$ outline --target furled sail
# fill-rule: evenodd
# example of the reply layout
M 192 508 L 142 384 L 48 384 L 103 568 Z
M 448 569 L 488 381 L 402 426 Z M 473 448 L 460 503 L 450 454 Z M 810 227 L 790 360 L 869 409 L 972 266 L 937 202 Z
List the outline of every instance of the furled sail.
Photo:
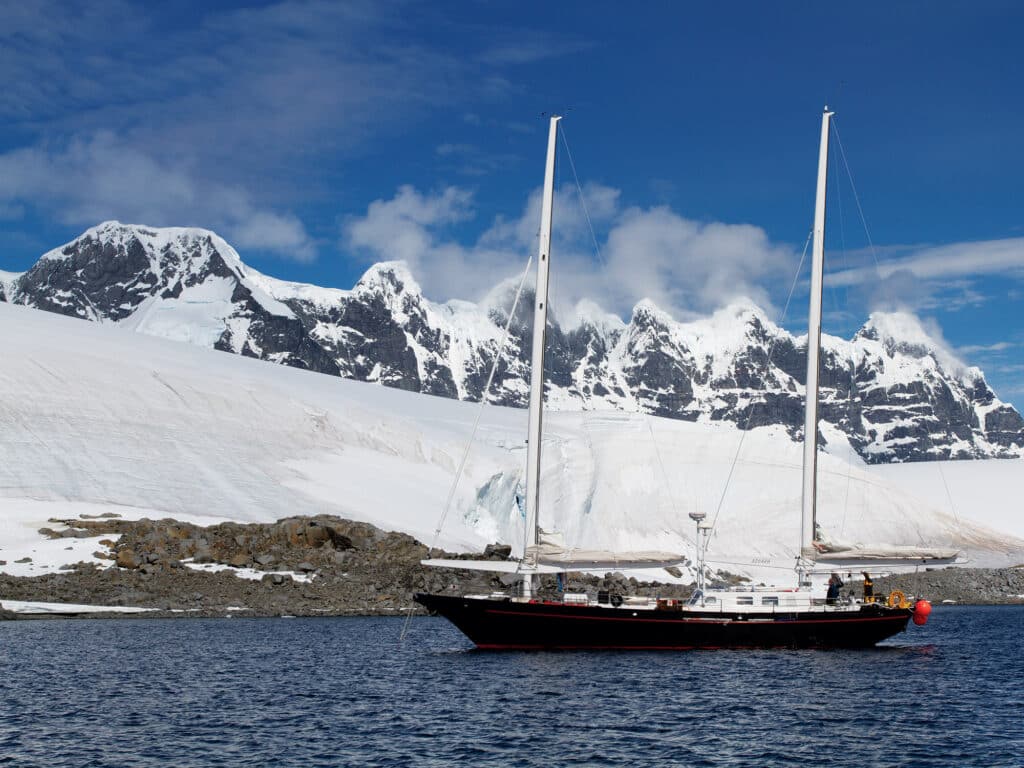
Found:
M 878 546 L 872 547 L 825 544 L 816 541 L 816 551 L 814 559 L 818 562 L 829 563 L 872 562 L 894 564 L 898 562 L 911 563 L 915 561 L 942 562 L 953 562 L 959 554 L 959 550 L 953 549 L 905 546 Z
M 566 572 L 566 568 L 548 565 L 529 566 L 517 560 L 468 560 L 449 558 L 433 558 L 420 561 L 422 565 L 460 570 L 471 570 L 498 573 L 545 574 L 554 574 Z
M 526 562 L 584 570 L 599 568 L 632 568 L 659 567 L 682 564 L 686 558 L 678 553 L 663 551 L 642 551 L 620 552 L 572 548 L 566 546 L 562 533 L 540 530 L 539 544 L 526 547 Z
M 428 559 L 420 562 L 427 566 L 509 573 L 560 573 L 572 570 L 596 570 L 664 567 L 682 564 L 686 558 L 681 554 L 663 551 L 643 551 L 621 552 L 570 548 L 566 546 L 561 533 L 539 530 L 539 544 L 526 547 L 526 560 L 497 560 Z

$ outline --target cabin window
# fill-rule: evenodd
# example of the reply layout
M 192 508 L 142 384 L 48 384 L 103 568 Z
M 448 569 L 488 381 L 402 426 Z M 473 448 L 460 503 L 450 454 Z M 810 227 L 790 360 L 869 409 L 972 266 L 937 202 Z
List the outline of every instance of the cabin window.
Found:
M 717 598 L 713 596 L 708 596 L 705 600 L 705 604 L 710 604 L 717 603 Z
M 752 596 L 737 596 L 737 605 L 754 605 L 754 600 Z
M 764 596 L 761 601 L 762 605 L 769 606 L 779 606 L 779 596 Z

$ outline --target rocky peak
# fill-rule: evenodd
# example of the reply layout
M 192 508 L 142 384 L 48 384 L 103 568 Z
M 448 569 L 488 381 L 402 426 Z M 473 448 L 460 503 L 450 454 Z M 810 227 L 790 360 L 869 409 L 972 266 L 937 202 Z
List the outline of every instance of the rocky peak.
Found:
M 646 328 L 659 326 L 666 327 L 674 321 L 668 314 L 664 312 L 651 300 L 645 298 L 635 304 L 631 314 L 631 318 L 628 325 L 634 328 Z
M 390 296 L 399 296 L 405 294 L 421 296 L 422 290 L 404 261 L 390 261 L 377 263 L 368 268 L 357 282 L 353 290 L 355 292 L 382 292 Z
M 212 258 L 217 258 L 221 265 L 239 278 L 244 277 L 244 265 L 236 251 L 216 233 L 202 228 L 180 227 L 154 228 L 141 225 L 123 224 L 117 221 L 108 221 L 89 229 L 69 243 L 45 254 L 42 258 L 48 260 L 73 259 L 84 253 L 97 260 L 130 253 L 142 253 L 149 257 L 154 273 L 173 266 L 186 271 L 198 271 Z
M 876 312 L 871 314 L 868 320 L 855 335 L 854 340 L 878 341 L 890 359 L 901 354 L 918 360 L 929 356 L 942 365 L 950 372 L 963 370 L 965 366 L 957 360 L 941 341 L 928 332 L 916 316 L 907 312 Z
M 566 330 L 571 331 L 587 329 L 604 338 L 609 338 L 622 332 L 626 326 L 620 317 L 604 310 L 596 303 L 588 299 L 579 301 L 567 318 Z
M 414 320 L 418 327 L 413 333 L 421 331 L 425 323 L 425 301 L 420 287 L 403 261 L 392 261 L 375 264 L 366 271 L 353 288 L 352 294 L 357 300 L 377 305 L 376 315 L 383 313 L 393 316 L 400 324 Z
M 211 276 L 236 281 L 243 279 L 244 266 L 235 250 L 212 231 L 192 228 L 153 228 L 108 221 L 90 229 L 68 243 L 43 255 L 35 265 L 18 279 L 19 301 L 73 316 L 121 320 L 133 314 L 143 302 L 154 297 L 177 298 L 183 290 L 205 283 Z
M 772 339 L 778 336 L 781 331 L 768 317 L 764 310 L 751 302 L 745 301 L 738 303 L 733 303 L 726 308 L 725 313 L 735 318 L 735 322 L 742 325 L 746 337 L 751 341 L 758 344 L 770 344 Z

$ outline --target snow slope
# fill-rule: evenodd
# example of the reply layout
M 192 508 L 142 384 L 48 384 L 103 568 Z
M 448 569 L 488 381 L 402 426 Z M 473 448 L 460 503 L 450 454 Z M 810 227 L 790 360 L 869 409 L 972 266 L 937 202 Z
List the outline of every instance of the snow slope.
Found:
M 110 510 L 126 516 L 213 521 L 270 521 L 291 515 L 329 513 L 407 532 L 430 544 L 479 405 L 331 377 L 133 333 L 128 328 L 90 323 L 0 303 L 0 557 L 5 571 L 24 573 L 13 561 L 29 554 L 34 574 L 83 557 L 90 543 L 46 542 L 32 532 L 49 519 Z M 742 433 L 730 425 L 693 423 L 611 411 L 551 413 L 546 419 L 541 524 L 564 532 L 569 545 L 592 548 L 690 551 L 692 524 L 686 513 L 698 509 L 719 520 L 709 554 L 731 570 L 754 574 L 789 573 L 798 538 L 800 449 L 778 425 Z M 1009 520 L 1001 510 L 968 524 L 907 494 L 830 437 L 835 453 L 821 458 L 821 523 L 833 538 L 857 542 L 970 546 L 973 559 L 992 563 L 1021 560 L 1024 542 L 988 528 Z M 523 473 L 526 410 L 488 406 L 438 544 L 450 549 L 478 549 L 492 541 L 520 544 L 522 519 L 514 496 Z M 724 499 L 721 493 L 742 440 L 740 459 Z
M 965 520 L 982 523 L 1024 539 L 1024 460 L 981 460 L 968 462 L 950 461 L 917 463 L 902 465 L 880 465 L 872 468 L 873 473 L 933 507 L 946 510 Z

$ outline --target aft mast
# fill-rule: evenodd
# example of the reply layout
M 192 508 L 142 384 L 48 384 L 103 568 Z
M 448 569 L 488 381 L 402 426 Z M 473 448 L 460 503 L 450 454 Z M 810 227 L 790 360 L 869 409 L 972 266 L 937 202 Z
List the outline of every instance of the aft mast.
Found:
M 826 191 L 830 119 L 833 113 L 825 106 L 822 118 L 813 237 L 808 335 L 804 438 L 802 508 L 800 562 L 806 559 L 814 560 L 816 552 L 814 546 L 816 514 L 817 434 L 818 417 L 820 350 L 824 247 Z
M 554 174 L 558 124 L 561 116 L 552 116 L 550 120 L 549 136 L 542 201 L 533 326 L 526 479 L 526 522 L 523 552 L 523 563 L 529 571 L 536 567 L 539 533 L 538 516 L 540 489 L 540 469 L 543 413 L 545 348 L 548 299 L 551 237 L 554 187 Z M 524 579 L 524 596 L 532 596 L 534 576 L 529 572 Z

